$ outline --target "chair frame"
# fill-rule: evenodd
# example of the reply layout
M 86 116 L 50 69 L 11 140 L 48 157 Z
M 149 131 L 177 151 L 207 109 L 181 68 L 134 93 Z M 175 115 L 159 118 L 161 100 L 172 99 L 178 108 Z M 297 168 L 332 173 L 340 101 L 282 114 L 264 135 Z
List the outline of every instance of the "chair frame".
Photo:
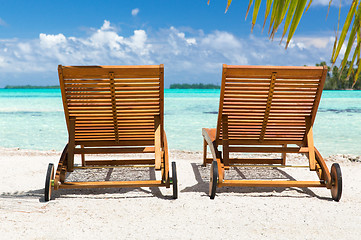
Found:
M 58 69 L 60 85 L 69 139 L 62 153 L 54 176 L 54 168 L 49 165 L 46 179 L 45 196 L 46 201 L 51 200 L 51 191 L 61 189 L 102 188 L 141 187 L 164 187 L 169 188 L 173 184 L 173 198 L 177 198 L 177 181 L 175 163 L 172 163 L 173 170 L 172 179 L 169 175 L 169 162 L 168 145 L 163 121 L 164 103 L 164 64 L 159 65 L 133 66 L 63 66 L 59 65 Z M 137 102 L 140 94 L 150 94 L 149 88 L 141 80 L 150 78 L 159 80 L 158 90 L 159 94 L 159 111 L 154 116 L 154 126 L 154 139 L 145 138 L 141 136 L 137 139 L 134 137 L 130 139 L 123 139 L 118 130 L 119 119 L 123 117 L 150 118 L 152 113 L 144 114 L 140 111 L 136 114 L 137 106 L 125 105 L 125 112 L 131 112 L 120 116 L 116 93 L 120 86 L 129 90 L 130 98 L 135 98 L 133 102 Z M 113 118 L 113 130 L 106 130 L 103 124 L 91 120 L 99 116 L 100 122 L 105 120 L 104 115 L 99 114 L 95 117 L 94 112 L 85 102 L 75 110 L 69 110 L 67 89 L 71 87 L 78 89 L 76 84 L 82 85 L 75 78 L 84 78 L 91 83 L 89 87 L 97 88 L 98 75 L 109 84 L 109 89 L 100 98 L 111 97 L 111 101 Z M 153 168 L 157 171 L 161 171 L 161 180 L 127 181 L 102 181 L 72 182 L 66 181 L 67 172 L 72 172 L 76 169 L 111 168 L 115 167 L 136 167 Z M 155 157 L 151 159 L 99 160 L 86 160 L 85 155 L 92 154 L 130 154 L 133 153 L 137 154 L 146 153 L 153 153 Z M 77 139 L 76 133 L 77 125 L 81 123 L 86 126 L 93 126 L 91 134 L 95 136 L 104 134 L 105 130 L 111 133 L 114 139 Z M 141 87 L 134 87 L 120 83 L 116 86 L 116 78 L 133 79 Z M 74 166 L 74 158 L 76 154 L 81 156 L 81 166 Z M 132 131 L 128 134 L 139 134 L 138 131 L 126 125 L 127 131 Z M 82 99 L 80 90 L 75 90 L 78 99 Z M 130 124 L 142 124 L 141 122 L 133 119 Z M 152 112 L 150 107 L 143 107 L 147 108 L 144 112 Z M 88 92 L 82 94 L 87 95 L 92 94 Z M 85 126 L 85 133 L 89 132 Z M 84 114 L 89 107 L 89 112 Z M 136 93 L 130 91 L 140 91 Z M 107 106 L 107 111 L 111 107 Z
M 204 139 L 203 156 L 203 165 L 205 166 L 212 162 L 209 193 L 212 200 L 215 196 L 216 187 L 230 186 L 257 187 L 298 187 L 302 188 L 313 187 L 323 187 L 331 189 L 332 197 L 336 202 L 340 200 L 342 189 L 342 178 L 340 168 L 338 164 L 334 164 L 330 172 L 325 162 L 320 153 L 314 146 L 313 133 L 313 125 L 320 100 L 327 72 L 327 67 L 281 67 L 259 66 L 228 66 L 224 63 L 223 67 L 221 91 L 217 128 L 202 128 L 202 134 Z M 275 85 L 278 70 L 291 76 L 295 74 L 306 75 L 318 75 L 319 83 L 315 96 L 311 114 L 304 118 L 305 133 L 303 139 L 299 140 L 265 139 L 265 134 L 269 117 Z M 270 80 L 268 94 L 267 103 L 263 118 L 262 129 L 260 130 L 259 139 L 233 139 L 228 135 L 229 115 L 223 111 L 223 105 L 225 97 L 225 86 L 228 78 L 236 78 L 240 76 L 246 77 L 247 74 L 262 75 L 263 77 L 268 76 Z M 225 170 L 229 170 L 231 166 L 284 167 L 293 167 L 286 164 L 286 153 L 298 153 L 305 154 L 308 159 L 308 167 L 310 171 L 315 171 L 320 181 L 272 180 L 229 180 L 225 179 Z M 229 157 L 231 152 L 246 153 L 281 153 L 282 157 L 278 159 L 250 158 L 245 158 L 241 159 Z M 207 158 L 207 147 L 208 145 L 213 158 Z M 217 148 L 222 145 L 222 152 Z M 250 113 L 251 118 L 255 116 Z M 292 144 L 297 147 L 288 146 Z

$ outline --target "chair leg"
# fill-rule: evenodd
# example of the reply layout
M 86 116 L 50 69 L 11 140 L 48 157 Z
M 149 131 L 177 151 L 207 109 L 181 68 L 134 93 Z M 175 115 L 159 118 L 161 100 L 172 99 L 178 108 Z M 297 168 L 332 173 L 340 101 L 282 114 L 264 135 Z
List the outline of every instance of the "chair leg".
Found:
M 85 167 L 86 166 L 85 159 L 85 154 L 83 153 L 82 152 L 81 157 L 82 167 Z M 84 145 L 81 145 L 81 149 L 84 149 Z
M 67 162 L 66 167 L 67 165 L 67 171 L 69 172 L 73 172 L 74 168 L 74 158 L 75 140 L 75 121 L 76 121 L 75 117 L 71 117 L 69 123 L 69 138 L 68 147 Z
M 206 166 L 207 162 L 207 143 L 205 139 L 204 138 L 203 147 L 203 166 Z
M 286 153 L 282 153 L 282 165 L 285 165 L 286 163 Z M 287 148 L 287 144 L 284 144 L 283 147 L 286 148 Z

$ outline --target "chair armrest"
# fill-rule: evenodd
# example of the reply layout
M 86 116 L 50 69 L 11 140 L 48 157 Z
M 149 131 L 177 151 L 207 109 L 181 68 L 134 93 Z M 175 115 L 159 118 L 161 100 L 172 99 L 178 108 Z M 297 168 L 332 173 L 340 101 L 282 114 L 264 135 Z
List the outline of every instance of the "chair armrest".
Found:
M 214 162 L 215 161 L 216 161 L 218 157 L 219 159 L 221 158 L 221 154 L 216 145 L 216 130 L 214 127 L 213 129 L 209 128 L 202 128 L 202 135 L 204 139 L 207 143 L 211 151 Z

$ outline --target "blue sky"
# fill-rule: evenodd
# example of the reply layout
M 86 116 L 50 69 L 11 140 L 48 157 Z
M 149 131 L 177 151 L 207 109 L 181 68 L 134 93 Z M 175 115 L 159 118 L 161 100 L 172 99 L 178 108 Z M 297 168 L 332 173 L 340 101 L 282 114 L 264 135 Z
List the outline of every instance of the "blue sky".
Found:
M 96 1 L 92 0 L 62 1 L 58 2 L 37 0 L 27 1 L 12 0 L 10 1 L 0 0 L 0 87 L 7 85 L 58 85 L 57 65 L 116 65 L 165 64 L 165 86 L 175 82 L 188 83 L 209 83 L 220 84 L 222 63 L 237 65 L 313 65 L 321 61 L 329 62 L 337 25 L 338 1 L 331 7 L 329 16 L 326 22 L 328 0 L 314 0 L 310 9 L 303 17 L 288 50 L 284 50 L 284 43 L 279 44 L 281 32 L 277 34 L 274 41 L 268 40 L 267 28 L 261 33 L 263 22 L 265 0 L 262 5 L 255 29 L 251 34 L 251 18 L 245 19 L 248 1 L 234 0 L 229 10 L 225 15 L 226 0 L 211 0 L 209 7 L 206 0 L 128 0 L 124 1 L 114 0 Z M 342 9 L 341 22 L 343 21 L 350 4 L 346 1 Z

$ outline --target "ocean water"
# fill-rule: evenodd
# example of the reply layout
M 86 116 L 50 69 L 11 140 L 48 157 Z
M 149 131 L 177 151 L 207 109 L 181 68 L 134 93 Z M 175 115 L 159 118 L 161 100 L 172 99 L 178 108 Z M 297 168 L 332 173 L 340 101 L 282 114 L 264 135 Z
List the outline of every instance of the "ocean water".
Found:
M 0 89 L 0 147 L 16 147 L 24 149 L 51 150 L 62 150 L 67 141 L 67 134 L 60 90 L 56 89 Z M 165 127 L 170 149 L 201 151 L 203 142 L 201 134 L 202 127 L 216 127 L 220 90 L 199 90 L 195 89 L 189 90 L 165 89 Z M 324 91 L 321 100 L 314 128 L 315 145 L 323 155 L 342 154 L 356 154 L 361 155 L 361 91 Z

